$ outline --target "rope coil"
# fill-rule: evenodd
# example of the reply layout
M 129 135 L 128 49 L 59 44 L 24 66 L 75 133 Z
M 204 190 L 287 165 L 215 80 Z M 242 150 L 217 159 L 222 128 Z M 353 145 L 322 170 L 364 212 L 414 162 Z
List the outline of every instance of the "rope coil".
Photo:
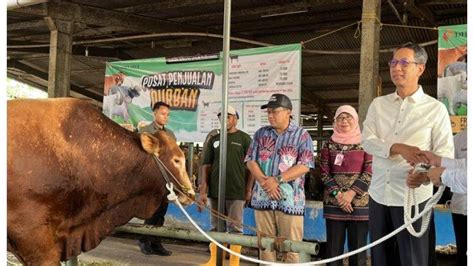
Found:
M 407 228 L 407 231 L 412 235 L 416 237 L 421 237 L 425 233 L 429 226 L 432 212 L 432 207 L 428 206 L 434 206 L 440 199 L 445 189 L 445 185 L 441 185 L 438 190 L 436 194 L 431 197 L 426 203 L 425 208 L 429 207 L 427 212 L 423 215 L 421 217 L 422 220 L 420 230 L 417 232 L 411 223 Z M 419 213 L 419 205 L 417 202 L 415 194 L 415 189 L 409 188 L 405 190 L 404 205 L 404 221 L 405 223 L 409 222 L 413 215 L 417 216 Z M 415 168 L 415 173 L 425 173 L 426 171 L 420 163 Z

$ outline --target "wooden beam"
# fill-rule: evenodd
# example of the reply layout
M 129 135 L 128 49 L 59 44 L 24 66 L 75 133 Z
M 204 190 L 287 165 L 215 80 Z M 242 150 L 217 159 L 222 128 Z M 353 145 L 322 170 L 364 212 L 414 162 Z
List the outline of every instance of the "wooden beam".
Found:
M 9 24 L 7 26 L 7 31 L 12 31 L 28 29 L 45 27 L 46 25 L 43 19 L 39 19 L 41 20 L 36 20 L 21 22 Z
M 25 72 L 26 73 L 33 75 L 43 80 L 48 81 L 48 74 L 44 72 L 27 65 L 24 64 L 18 61 L 11 60 L 7 60 L 7 67 L 10 68 L 14 68 Z M 93 99 L 97 101 L 102 102 L 103 100 L 103 96 L 99 94 L 90 91 L 86 89 L 73 84 L 70 85 L 71 90 Z
M 243 9 L 239 9 L 232 12 L 232 17 L 233 23 L 240 18 L 246 18 L 247 21 L 249 16 L 253 16 L 259 18 L 264 15 L 287 12 L 291 10 L 302 10 L 309 7 L 306 2 L 297 2 L 293 3 L 274 5 L 270 5 L 258 7 L 254 7 Z M 180 17 L 173 18 L 173 21 L 184 22 L 188 23 L 199 22 L 222 22 L 223 16 L 223 12 L 215 12 L 213 13 L 209 13 L 198 15 L 191 15 Z
M 84 24 L 102 26 L 119 26 L 125 29 L 151 33 L 162 32 L 183 32 L 187 31 L 196 32 L 206 32 L 206 29 L 198 27 L 169 21 L 132 14 L 124 12 L 104 9 L 64 2 L 57 3 L 49 2 L 48 5 L 48 14 L 56 19 L 72 19 L 75 21 L 80 21 Z
M 72 49 L 71 56 L 86 56 L 86 48 L 88 51 L 88 57 L 94 57 L 115 59 L 122 60 L 131 60 L 136 58 L 131 56 L 121 49 L 113 48 L 104 48 L 89 46 L 75 45 Z M 25 59 L 32 58 L 36 56 L 44 56 L 48 57 L 50 51 L 50 47 L 41 47 L 37 48 L 11 48 L 6 51 L 11 52 L 27 52 L 31 54 L 14 55 L 10 56 L 14 59 Z
M 277 17 L 271 18 L 257 18 L 251 21 L 247 20 L 243 22 L 233 22 L 232 26 L 234 31 L 239 32 L 264 30 L 268 29 L 279 28 L 283 28 L 288 25 L 297 26 L 303 26 L 308 25 L 326 23 L 333 24 L 339 23 L 339 19 L 345 21 L 349 20 L 353 22 L 359 20 L 361 16 L 360 14 L 360 10 L 345 10 L 341 11 L 338 11 L 336 16 L 333 14 L 326 12 L 321 13 L 315 12 L 305 13 L 301 14 L 296 17 L 292 16 Z M 222 26 L 217 23 L 213 28 L 219 28 Z
M 406 6 L 407 10 L 423 21 L 427 21 L 432 26 L 438 27 L 434 14 L 429 9 L 424 6 L 419 7 L 416 5 L 414 0 L 407 0 L 407 4 Z
M 121 8 L 115 10 L 130 13 L 146 13 L 156 11 L 162 12 L 167 9 L 172 9 L 183 8 L 192 6 L 195 7 L 203 5 L 216 5 L 220 4 L 224 5 L 224 0 L 182 0 L 178 1 L 174 0 L 169 0 L 167 1 L 160 1 L 156 3 L 139 5 Z
M 467 5 L 468 0 L 418 0 L 419 4 L 424 5 L 446 5 L 461 4 L 465 4 Z

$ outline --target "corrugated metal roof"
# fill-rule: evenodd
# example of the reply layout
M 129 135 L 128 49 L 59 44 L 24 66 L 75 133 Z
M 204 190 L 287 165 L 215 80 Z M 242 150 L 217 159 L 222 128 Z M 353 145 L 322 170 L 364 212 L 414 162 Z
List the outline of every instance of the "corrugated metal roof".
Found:
M 275 44 L 283 44 L 304 42 L 316 37 L 320 38 L 304 44 L 302 89 L 316 95 L 323 103 L 322 109 L 334 111 L 340 101 L 351 100 L 353 105 L 357 107 L 359 79 L 361 35 L 354 37 L 357 29 L 357 24 L 323 37 L 323 35 L 359 21 L 362 16 L 362 1 L 342 0 L 307 1 L 257 0 L 239 0 L 232 3 L 233 12 L 231 30 L 233 36 Z M 111 60 L 214 53 L 222 49 L 222 39 L 191 36 L 181 37 L 166 36 L 152 38 L 74 46 L 71 83 L 88 89 L 101 96 L 105 60 Z M 224 0 L 184 0 L 180 1 L 122 0 L 104 1 L 82 0 L 60 1 L 65 4 L 70 3 L 103 9 L 105 13 L 110 10 L 132 14 L 155 19 L 161 19 L 165 25 L 171 22 L 182 31 L 187 32 L 191 26 L 202 32 L 222 33 L 223 9 Z M 49 43 L 49 29 L 43 21 L 46 4 L 9 11 L 7 15 L 7 45 L 20 45 Z M 144 25 L 143 29 L 114 24 L 98 25 L 76 21 L 75 41 L 79 41 L 137 35 L 145 33 L 168 31 L 159 26 L 154 30 Z M 408 41 L 421 43 L 437 40 L 437 31 L 426 29 L 403 28 L 383 25 L 380 34 L 380 44 L 382 49 L 391 48 Z M 433 17 L 438 26 L 445 25 L 465 24 L 467 20 L 467 1 L 463 4 L 440 4 L 436 1 L 420 1 L 417 7 Z M 48 47 L 34 49 L 8 49 L 9 63 L 16 61 L 29 64 L 47 72 L 48 60 Z M 422 78 L 426 85 L 425 91 L 434 96 L 436 92 L 436 72 L 437 44 L 426 46 L 429 56 L 429 62 Z M 391 57 L 391 52 L 384 52 L 379 55 L 380 75 L 383 81 L 384 93 L 392 92 L 393 88 L 386 63 Z M 397 10 L 401 15 L 406 12 L 408 18 L 407 26 L 433 27 L 430 22 L 405 9 L 401 3 L 395 2 Z M 388 4 L 382 1 L 381 14 L 381 22 L 385 24 L 402 24 Z M 316 100 L 304 98 L 303 109 L 310 113 L 317 113 L 320 107 L 314 104 Z M 33 82 L 33 78 L 23 75 L 15 67 L 9 67 L 7 71 L 10 76 Z M 232 42 L 232 49 L 255 47 L 255 45 Z M 317 54 L 314 50 L 335 52 L 332 54 Z M 85 47 L 97 52 L 89 52 L 89 57 L 84 56 Z M 350 51 L 354 54 L 341 54 L 340 51 Z M 302 12 L 295 14 L 283 14 L 286 12 Z M 108 16 L 104 15 L 103 19 L 107 22 Z M 269 17 L 261 17 L 270 14 L 276 15 Z M 43 82 L 37 86 L 45 87 Z M 46 56 L 34 58 L 38 55 Z

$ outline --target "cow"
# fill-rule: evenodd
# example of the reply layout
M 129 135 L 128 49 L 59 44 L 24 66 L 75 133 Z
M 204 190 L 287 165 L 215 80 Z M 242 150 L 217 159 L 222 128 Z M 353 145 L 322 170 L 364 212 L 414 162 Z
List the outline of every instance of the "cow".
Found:
M 185 157 L 175 142 L 167 133 L 160 131 L 154 134 L 144 133 L 139 135 L 126 129 L 115 123 L 90 104 L 81 100 L 69 98 L 39 100 L 12 100 L 7 103 L 8 122 L 7 165 L 7 247 L 19 260 L 28 265 L 55 265 L 96 247 L 115 227 L 126 223 L 133 217 L 144 219 L 150 217 L 165 199 L 168 192 L 165 187 L 165 181 L 152 155 L 156 155 L 174 176 L 173 183 L 185 193 L 178 193 L 180 203 L 187 205 L 194 199 L 194 192 L 185 168 Z
M 109 95 L 109 91 L 115 84 L 115 86 L 119 86 L 123 84 L 125 78 L 125 74 L 121 73 L 119 73 L 107 76 L 105 76 L 104 83 L 104 95 Z
M 447 98 L 448 104 L 448 111 L 450 115 L 456 115 L 455 110 L 458 103 L 467 103 L 467 72 L 462 71 L 457 74 L 453 76 L 441 77 L 443 78 L 438 78 L 438 89 L 437 93 L 438 95 L 438 99 Z M 466 98 L 464 100 L 464 94 Z
M 463 45 L 464 46 L 459 46 L 454 48 L 448 49 L 442 49 L 438 50 L 438 68 L 437 73 L 438 77 L 442 77 L 447 65 L 454 62 L 462 60 L 467 54 L 467 46 Z

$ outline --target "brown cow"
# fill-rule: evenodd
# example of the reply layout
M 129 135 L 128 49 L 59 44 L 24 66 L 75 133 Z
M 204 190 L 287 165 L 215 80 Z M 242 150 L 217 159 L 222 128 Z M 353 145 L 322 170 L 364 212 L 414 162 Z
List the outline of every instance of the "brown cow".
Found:
M 93 106 L 84 101 L 68 98 L 41 100 L 16 100 L 8 102 L 8 153 L 7 166 L 8 180 L 7 223 L 8 249 L 16 255 L 20 260 L 29 265 L 58 265 L 61 260 L 67 260 L 71 257 L 94 248 L 117 226 L 127 223 L 132 217 L 149 218 L 168 194 L 165 186 L 165 182 L 151 154 L 157 154 L 166 166 L 179 181 L 187 194 L 193 199 L 194 192 L 185 169 L 185 157 L 171 137 L 161 131 L 152 135 L 147 133 L 139 135 L 128 131 L 106 117 Z M 180 202 L 187 205 L 191 201 L 181 197 Z
M 121 73 L 117 73 L 109 76 L 105 76 L 104 83 L 104 95 L 109 95 L 109 92 L 111 88 L 115 85 L 117 86 L 121 86 L 123 83 L 125 78 L 125 74 Z
M 467 55 L 467 46 L 460 46 L 455 48 L 447 49 L 442 49 L 438 50 L 438 77 L 442 77 L 445 70 L 446 66 L 452 63 L 456 62 L 461 58 Z

